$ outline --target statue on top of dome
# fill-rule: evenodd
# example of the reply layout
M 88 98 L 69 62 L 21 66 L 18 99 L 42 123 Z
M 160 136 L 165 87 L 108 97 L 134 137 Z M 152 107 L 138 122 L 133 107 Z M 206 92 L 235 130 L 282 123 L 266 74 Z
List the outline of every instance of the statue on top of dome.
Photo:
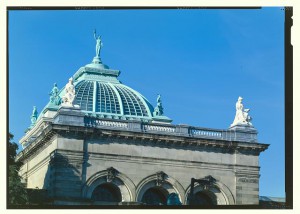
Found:
M 249 113 L 250 109 L 244 109 L 244 106 L 242 102 L 243 98 L 241 97 L 239 97 L 237 102 L 236 103 L 236 113 L 235 118 L 232 124 L 231 123 L 231 127 L 237 125 L 248 125 L 252 126 L 251 120 L 253 119 L 249 116 Z
M 162 116 L 163 114 L 163 109 L 162 105 L 161 96 L 162 95 L 158 94 L 157 101 L 157 105 L 154 110 L 153 115 L 156 116 Z
M 75 105 L 73 104 L 75 97 L 75 88 L 73 84 L 73 78 L 71 77 L 65 87 L 65 94 L 62 98 L 63 104 L 63 106 L 73 107 Z
M 50 96 L 50 103 L 51 103 L 58 106 L 58 104 L 59 106 L 61 102 L 61 98 L 59 96 L 59 90 L 56 83 L 54 83 L 54 86 L 49 94 Z
M 101 40 L 101 36 L 97 35 L 99 36 L 96 35 L 96 30 L 94 30 L 94 37 L 96 41 L 96 57 L 99 57 L 100 59 L 100 53 L 101 49 L 103 46 L 103 44 Z

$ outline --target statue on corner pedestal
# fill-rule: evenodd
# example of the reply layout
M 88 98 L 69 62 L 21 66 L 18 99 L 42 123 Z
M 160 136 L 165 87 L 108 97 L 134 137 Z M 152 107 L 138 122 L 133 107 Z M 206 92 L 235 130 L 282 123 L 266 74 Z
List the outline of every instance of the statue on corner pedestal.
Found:
M 231 123 L 231 127 L 238 125 L 245 125 L 252 126 L 251 120 L 253 119 L 249 116 L 249 113 L 250 109 L 244 109 L 244 106 L 242 102 L 243 98 L 241 97 L 239 97 L 237 102 L 236 103 L 236 113 L 235 118 L 232 124 Z
M 154 110 L 153 115 L 156 116 L 162 116 L 163 114 L 163 109 L 162 105 L 161 96 L 162 95 L 158 94 L 157 101 L 157 105 Z

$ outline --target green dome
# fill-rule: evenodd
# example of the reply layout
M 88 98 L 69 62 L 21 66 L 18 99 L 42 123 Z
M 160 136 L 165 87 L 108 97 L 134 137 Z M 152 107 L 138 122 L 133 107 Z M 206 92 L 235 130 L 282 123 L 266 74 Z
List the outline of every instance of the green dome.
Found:
M 123 84 L 117 79 L 120 74 L 120 71 L 111 69 L 106 65 L 102 63 L 98 52 L 91 63 L 80 68 L 72 77 L 72 81 L 75 88 L 75 98 L 73 104 L 80 107 L 80 110 L 88 116 L 103 118 L 126 120 L 139 120 L 149 122 L 171 123 L 171 119 L 163 115 L 163 108 L 161 104 L 160 94 L 157 105 L 154 110 L 154 108 L 146 98 L 138 92 Z M 50 95 L 50 101 L 42 111 L 37 120 L 41 118 L 47 110 L 56 111 L 60 108 L 65 92 L 64 87 L 60 90 L 58 89 L 55 83 Z M 35 125 L 35 121 L 31 126 L 32 127 Z

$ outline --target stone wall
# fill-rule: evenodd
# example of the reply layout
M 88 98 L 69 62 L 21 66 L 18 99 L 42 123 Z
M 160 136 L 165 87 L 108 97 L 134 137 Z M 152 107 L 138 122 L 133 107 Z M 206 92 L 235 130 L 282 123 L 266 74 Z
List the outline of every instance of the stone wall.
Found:
M 186 204 L 190 189 L 191 178 L 201 179 L 211 175 L 215 181 L 208 187 L 200 185 L 195 186 L 195 192 L 201 191 L 208 195 L 216 204 L 224 205 L 241 204 L 258 204 L 258 187 L 259 173 L 258 158 L 259 152 L 255 151 L 256 144 L 208 139 L 190 138 L 151 133 L 142 134 L 128 131 L 101 130 L 92 128 L 83 129 L 70 126 L 64 126 L 60 125 L 51 139 L 42 143 L 36 142 L 40 147 L 35 150 L 27 150 L 28 154 L 24 154 L 24 165 L 21 171 L 22 176 L 27 179 L 27 188 L 34 188 L 47 189 L 48 196 L 59 203 L 90 203 L 93 191 L 99 184 L 112 183 L 120 189 L 122 196 L 122 202 L 140 202 L 144 193 L 151 187 L 159 187 L 167 194 L 174 192 L 178 194 L 182 203 Z M 108 177 L 111 170 L 115 173 L 112 177 Z

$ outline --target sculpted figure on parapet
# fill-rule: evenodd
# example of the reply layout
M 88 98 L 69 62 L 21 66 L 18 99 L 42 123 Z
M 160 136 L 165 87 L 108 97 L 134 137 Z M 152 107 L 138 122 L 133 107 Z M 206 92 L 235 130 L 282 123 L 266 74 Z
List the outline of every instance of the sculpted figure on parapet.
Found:
M 157 101 L 157 105 L 154 110 L 153 115 L 156 116 L 162 116 L 163 114 L 163 109 L 162 105 L 161 96 L 162 95 L 158 94 Z
M 236 103 L 236 113 L 234 121 L 231 126 L 238 125 L 252 125 L 251 121 L 252 119 L 249 115 L 249 113 L 250 109 L 244 109 L 244 106 L 242 102 L 243 98 L 241 97 L 239 97 L 237 102 Z
M 60 99 L 59 94 L 59 90 L 56 83 L 54 83 L 54 86 L 50 93 L 49 92 L 50 98 L 50 102 L 54 104 L 55 105 L 60 105 L 61 100 Z
M 67 106 L 73 106 L 73 104 L 75 96 L 75 88 L 73 84 L 73 78 L 71 77 L 65 87 L 65 94 L 62 99 L 63 100 L 63 104 Z
M 33 110 L 31 117 L 31 124 L 35 124 L 36 121 L 38 117 L 38 114 L 36 106 L 35 107 L 34 105 Z

